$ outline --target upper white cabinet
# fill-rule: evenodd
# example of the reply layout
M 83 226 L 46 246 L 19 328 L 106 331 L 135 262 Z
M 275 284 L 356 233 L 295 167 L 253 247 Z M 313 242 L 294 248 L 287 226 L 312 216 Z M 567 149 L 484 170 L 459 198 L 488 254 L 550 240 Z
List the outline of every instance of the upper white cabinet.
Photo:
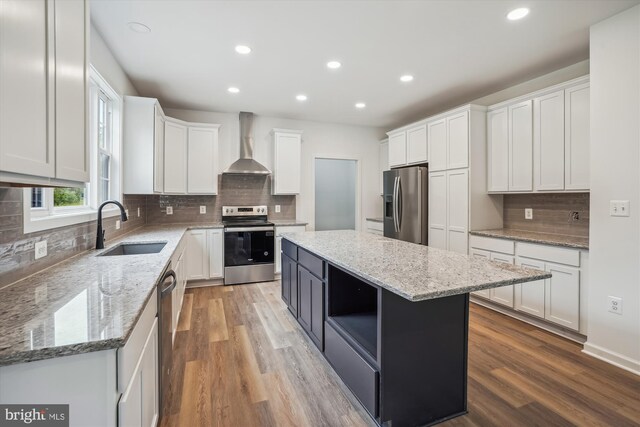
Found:
M 428 159 L 427 126 L 423 121 L 388 133 L 389 138 L 388 161 L 390 167 L 396 167 L 414 164 L 426 163 Z
M 406 131 L 402 131 L 395 133 L 389 133 L 388 159 L 390 167 L 402 166 L 407 164 Z
M 379 147 L 379 180 L 380 194 L 382 195 L 384 192 L 384 172 L 389 170 L 389 144 L 388 139 L 385 139 L 380 142 Z
M 274 158 L 273 169 L 271 177 L 272 181 L 272 195 L 294 195 L 300 193 L 301 170 L 302 131 L 285 129 L 274 129 L 272 130 L 274 144 L 273 148 Z
M 447 169 L 452 169 L 465 168 L 469 166 L 469 134 L 468 111 L 462 111 L 462 112 L 454 114 L 446 118 L 447 122 Z
M 487 116 L 487 131 L 488 171 L 487 175 L 488 191 L 493 193 L 528 192 L 589 191 L 589 87 L 588 78 L 584 77 L 490 107 Z
M 89 147 L 87 127 L 89 7 L 88 2 L 80 0 L 68 1 L 36 0 L 32 1 L 4 0 L 0 2 L 0 145 L 0 180 L 10 183 L 58 186 L 79 185 L 89 180 Z
M 187 122 L 165 116 L 157 99 L 131 96 L 126 96 L 124 100 L 124 137 L 123 141 L 124 185 L 124 194 L 152 194 L 156 193 L 179 194 L 217 194 L 219 166 L 219 125 Z
M 426 162 L 428 159 L 428 150 L 426 124 L 423 124 L 406 130 L 407 146 L 407 164 L 420 163 Z
M 447 170 L 447 138 L 446 119 L 442 118 L 427 124 L 428 130 L 429 155 L 430 159 L 429 168 L 432 171 Z

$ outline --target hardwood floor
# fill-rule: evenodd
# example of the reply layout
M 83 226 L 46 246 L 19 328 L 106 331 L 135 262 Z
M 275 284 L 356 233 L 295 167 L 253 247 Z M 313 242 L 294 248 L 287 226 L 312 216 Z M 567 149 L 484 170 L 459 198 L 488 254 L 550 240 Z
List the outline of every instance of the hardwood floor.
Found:
M 229 287 L 222 286 L 187 289 L 174 345 L 174 366 L 169 393 L 161 423 L 162 427 L 185 426 L 370 426 L 375 425 L 294 320 L 281 300 L 279 281 Z M 480 306 L 471 304 L 469 344 L 468 414 L 446 422 L 441 426 L 640 426 L 640 377 L 582 354 L 579 345 Z

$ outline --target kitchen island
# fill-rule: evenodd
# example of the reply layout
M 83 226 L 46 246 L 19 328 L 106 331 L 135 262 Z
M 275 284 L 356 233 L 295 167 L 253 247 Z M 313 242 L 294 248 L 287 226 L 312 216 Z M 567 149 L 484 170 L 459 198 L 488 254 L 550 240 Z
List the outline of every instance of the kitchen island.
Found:
M 289 234 L 284 235 L 282 247 L 282 297 L 291 312 L 334 369 L 378 425 L 397 427 L 402 426 L 431 425 L 466 413 L 467 351 L 469 312 L 469 292 L 548 278 L 548 273 L 471 258 L 465 255 L 354 231 L 326 231 Z

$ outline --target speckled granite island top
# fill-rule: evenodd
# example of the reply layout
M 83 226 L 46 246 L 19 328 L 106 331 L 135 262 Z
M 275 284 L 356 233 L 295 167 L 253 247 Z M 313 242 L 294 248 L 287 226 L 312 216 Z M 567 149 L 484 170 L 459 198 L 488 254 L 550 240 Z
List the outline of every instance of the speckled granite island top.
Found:
M 589 241 L 588 237 L 582 237 L 548 233 L 526 231 L 511 229 L 494 229 L 490 230 L 472 231 L 468 234 L 486 237 L 499 238 L 531 243 L 535 243 L 556 246 L 588 250 L 589 248 Z
M 322 231 L 318 232 L 292 233 L 282 235 L 288 240 L 341 268 L 374 284 L 386 289 L 411 301 L 420 301 L 543 279 L 551 277 L 549 273 L 469 257 L 465 255 L 370 234 L 353 231 Z
M 186 230 L 192 228 L 219 228 L 223 226 L 218 223 L 181 225 L 177 224 L 141 228 L 116 240 L 107 241 L 105 250 L 85 252 L 0 290 L 0 366 L 121 347 L 126 342 L 164 270 Z M 168 242 L 161 252 L 154 254 L 102 257 L 95 256 L 122 242 Z

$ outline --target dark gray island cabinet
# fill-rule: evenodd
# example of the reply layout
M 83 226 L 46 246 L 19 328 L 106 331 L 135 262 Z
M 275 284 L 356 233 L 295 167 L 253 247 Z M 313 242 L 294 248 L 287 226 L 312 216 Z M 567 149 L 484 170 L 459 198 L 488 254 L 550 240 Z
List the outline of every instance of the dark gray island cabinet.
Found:
M 478 262 L 455 253 L 453 260 L 446 251 L 431 253 L 432 263 L 426 266 L 423 259 L 412 270 L 406 282 L 395 287 L 393 281 L 381 282 L 385 265 L 379 265 L 383 252 L 396 253 L 401 258 L 388 260 L 387 269 L 396 276 L 402 263 L 409 269 L 412 262 L 402 260 L 402 249 L 417 249 L 403 245 L 419 246 L 403 242 L 387 243 L 395 248 L 375 247 L 384 237 L 345 231 L 301 233 L 284 237 L 282 243 L 282 298 L 292 314 L 343 381 L 379 425 L 392 427 L 430 425 L 467 413 L 467 348 L 469 301 L 469 273 L 456 288 L 431 273 L 443 274 L 449 261 L 460 270 L 448 273 L 460 277 L 470 265 L 459 265 L 455 257 L 462 257 L 474 265 Z M 507 269 L 486 261 L 480 267 L 486 269 L 476 273 L 494 281 L 476 283 L 472 290 L 534 280 L 543 272 L 513 268 Z M 424 266 L 432 268 L 432 272 L 425 275 L 423 289 L 411 287 L 411 281 Z M 441 256 L 438 266 L 432 261 Z M 340 242 L 351 237 L 353 242 Z

